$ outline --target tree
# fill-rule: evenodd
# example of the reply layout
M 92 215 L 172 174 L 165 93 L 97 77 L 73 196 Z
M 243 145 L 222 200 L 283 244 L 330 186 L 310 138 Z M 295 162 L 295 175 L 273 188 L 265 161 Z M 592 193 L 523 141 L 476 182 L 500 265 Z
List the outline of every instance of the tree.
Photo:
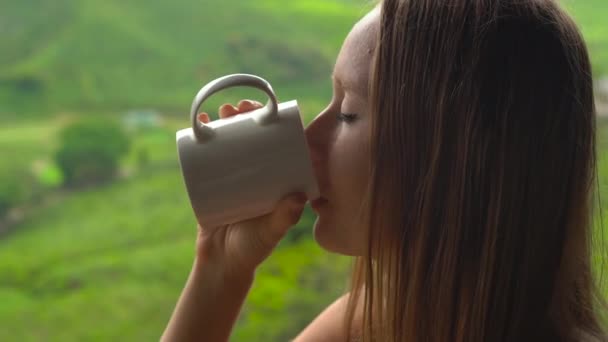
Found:
M 105 182 L 114 178 L 118 169 L 120 158 L 128 152 L 130 144 L 129 137 L 115 121 L 95 119 L 79 121 L 68 126 L 60 134 L 60 147 L 55 156 L 56 161 L 64 176 L 64 186 L 87 186 Z

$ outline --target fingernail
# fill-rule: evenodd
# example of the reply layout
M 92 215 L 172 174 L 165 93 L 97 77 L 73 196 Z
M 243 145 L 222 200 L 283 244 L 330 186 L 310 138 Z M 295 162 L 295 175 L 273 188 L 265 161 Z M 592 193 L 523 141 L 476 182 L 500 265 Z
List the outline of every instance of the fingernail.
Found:
M 226 110 L 228 109 L 237 110 L 237 106 L 236 108 L 234 105 L 227 103 L 225 104 L 223 104 L 220 108 L 220 110 Z
M 204 120 L 208 119 L 208 114 L 203 112 L 198 115 L 198 119 L 201 121 L 206 121 Z

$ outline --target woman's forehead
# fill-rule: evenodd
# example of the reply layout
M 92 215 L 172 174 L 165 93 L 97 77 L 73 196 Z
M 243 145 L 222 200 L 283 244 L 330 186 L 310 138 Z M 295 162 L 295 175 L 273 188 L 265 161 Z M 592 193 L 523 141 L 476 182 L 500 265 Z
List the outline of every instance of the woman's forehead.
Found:
M 377 32 L 379 24 L 379 10 L 373 10 L 358 22 L 354 26 L 346 38 L 339 54 L 337 60 L 334 70 L 334 77 L 338 84 L 344 88 L 353 90 L 363 95 L 367 95 L 367 87 L 371 66 L 371 62 L 376 42 Z

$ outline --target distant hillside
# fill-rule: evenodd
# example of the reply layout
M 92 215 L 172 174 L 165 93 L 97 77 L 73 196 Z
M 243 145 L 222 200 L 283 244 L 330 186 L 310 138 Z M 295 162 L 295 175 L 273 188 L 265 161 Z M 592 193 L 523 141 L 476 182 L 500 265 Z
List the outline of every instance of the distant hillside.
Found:
M 560 1 L 573 17 L 583 33 L 588 47 L 590 51 L 595 74 L 598 76 L 608 77 L 608 1 L 602 0 L 562 0 Z
M 370 8 L 371 0 L 190 0 L 163 1 L 159 0 L 7 0 L 0 5 L 0 117 L 15 116 L 35 112 L 75 111 L 80 112 L 125 110 L 131 108 L 153 108 L 168 113 L 182 114 L 188 108 L 194 94 L 205 82 L 224 74 L 236 72 L 256 73 L 272 82 L 281 100 L 296 99 L 317 111 L 330 97 L 329 74 L 342 41 L 354 22 Z M 608 0 L 562 0 L 581 26 L 591 50 L 596 75 L 608 75 Z
M 302 0 L 286 2 L 278 0 L 204 0 L 177 0 L 173 1 L 149 0 L 120 1 L 116 0 L 20 0 L 5 2 L 0 8 L 0 115 L 32 111 L 85 110 L 105 110 L 146 107 L 169 111 L 182 111 L 189 106 L 193 96 L 203 83 L 226 73 L 241 72 L 256 73 L 272 82 L 281 97 L 316 101 L 325 100 L 330 89 L 329 75 L 342 40 L 357 18 L 363 15 L 369 6 L 364 0 Z

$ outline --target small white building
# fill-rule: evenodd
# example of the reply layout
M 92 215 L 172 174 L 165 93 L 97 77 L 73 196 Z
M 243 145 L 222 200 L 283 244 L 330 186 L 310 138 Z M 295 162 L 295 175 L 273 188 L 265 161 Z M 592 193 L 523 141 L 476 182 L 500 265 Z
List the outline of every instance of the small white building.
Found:
M 125 127 L 130 130 L 135 130 L 143 128 L 153 128 L 162 126 L 162 118 L 159 112 L 155 110 L 149 109 L 139 109 L 135 110 L 130 110 L 124 115 L 122 120 Z

